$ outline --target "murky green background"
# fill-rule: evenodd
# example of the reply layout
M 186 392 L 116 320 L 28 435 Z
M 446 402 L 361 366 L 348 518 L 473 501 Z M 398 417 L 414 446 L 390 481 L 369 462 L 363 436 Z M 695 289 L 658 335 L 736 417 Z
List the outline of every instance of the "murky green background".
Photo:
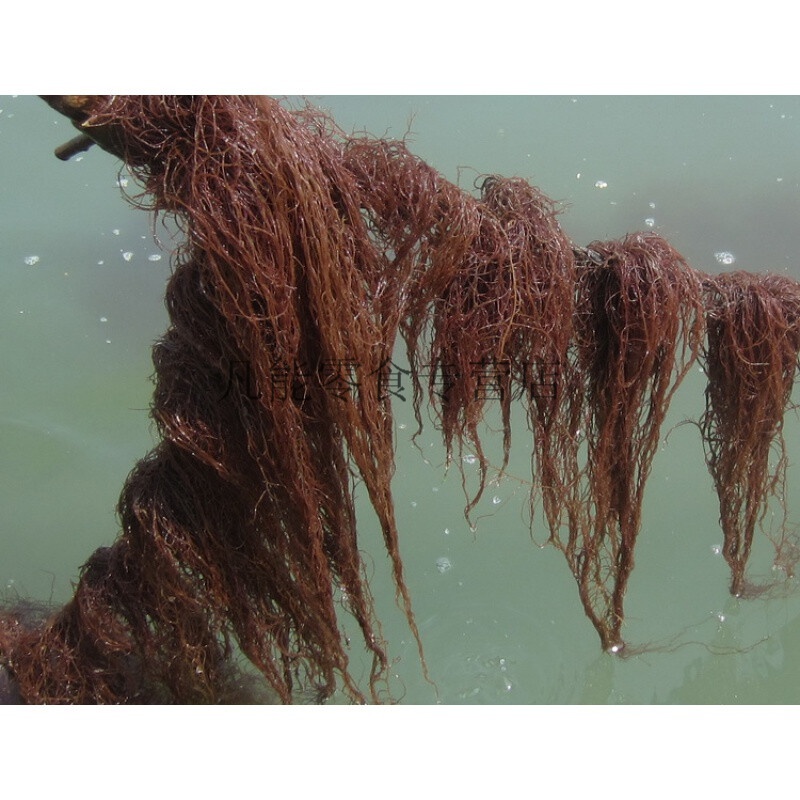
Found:
M 636 566 L 627 595 L 626 639 L 633 645 L 652 645 L 644 654 L 623 660 L 604 654 L 580 604 L 575 584 L 560 553 L 537 545 L 545 538 L 539 519 L 528 529 L 525 480 L 530 478 L 528 435 L 519 419 L 510 474 L 487 492 L 474 533 L 464 519 L 461 480 L 455 468 L 445 474 L 441 445 L 431 425 L 420 438 L 422 454 L 410 444 L 412 417 L 407 404 L 397 403 L 398 449 L 395 489 L 406 574 L 436 693 L 422 677 L 414 643 L 397 608 L 384 553 L 369 511 L 363 507 L 363 541 L 379 612 L 395 663 L 393 689 L 406 703 L 724 703 L 793 703 L 800 700 L 800 594 L 792 582 L 770 599 L 735 600 L 727 593 L 728 569 L 715 550 L 721 543 L 716 501 L 697 430 L 689 424 L 674 429 L 656 459 L 645 502 Z M 169 234 L 122 200 L 118 161 L 96 149 L 66 164 L 54 159 L 52 149 L 73 135 L 73 128 L 35 97 L 1 97 L 0 102 L 0 408 L 0 589 L 7 595 L 66 601 L 80 566 L 93 549 L 116 538 L 115 504 L 128 470 L 154 443 L 147 412 L 152 388 L 150 346 L 168 324 L 161 299 L 170 264 Z M 561 224 L 579 244 L 647 228 L 661 232 L 698 268 L 781 272 L 800 279 L 800 98 L 542 97 L 312 97 L 346 129 L 400 137 L 410 129 L 410 147 L 448 177 L 470 188 L 478 175 L 489 172 L 526 177 L 566 207 Z M 696 368 L 676 397 L 664 431 L 702 413 L 704 379 Z M 759 541 L 750 574 L 772 577 L 770 544 Z M 792 461 L 800 454 L 797 420 L 791 413 L 786 431 Z M 789 475 L 790 512 L 800 477 L 794 464 Z M 353 662 L 359 670 L 360 653 L 354 636 Z

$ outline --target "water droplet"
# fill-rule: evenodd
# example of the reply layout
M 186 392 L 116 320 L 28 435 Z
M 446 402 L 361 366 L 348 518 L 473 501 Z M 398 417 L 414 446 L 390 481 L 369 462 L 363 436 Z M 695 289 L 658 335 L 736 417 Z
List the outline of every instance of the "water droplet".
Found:
M 718 612 L 717 611 L 716 616 L 720 623 L 724 622 L 726 618 L 723 612 Z
M 711 550 L 714 555 L 720 555 L 722 552 L 722 546 L 718 544 L 714 544 L 716 545 L 711 546 Z
M 608 187 L 608 183 L 603 180 L 599 180 L 595 182 L 595 188 L 602 189 L 603 189 Z
M 496 495 L 492 498 L 492 502 L 495 506 L 496 505 L 500 504 L 502 502 L 502 498 Z
M 104 260 L 100 260 L 96 263 L 99 265 L 104 265 Z
M 106 322 L 108 321 L 107 317 L 103 316 L 104 317 L 100 317 L 100 321 L 102 322 Z
M 398 429 L 404 430 L 407 428 L 407 424 L 405 423 L 400 423 L 398 427 L 400 428 Z
M 447 572 L 452 568 L 452 564 L 448 557 L 441 557 L 436 560 L 436 567 L 439 573 L 443 574 Z
M 416 508 L 417 506 L 417 502 L 415 501 L 411 501 L 410 504 L 412 508 Z
M 156 262 L 161 260 L 162 256 L 159 254 L 152 254 L 148 256 L 148 260 L 152 262 Z
M 31 266 L 36 264 L 40 261 L 40 257 L 36 255 L 31 255 L 24 258 L 24 263 Z
M 117 179 L 117 184 L 119 188 L 124 188 L 128 186 L 129 180 L 129 179 L 125 177 L 121 177 Z
M 730 265 L 734 263 L 736 259 L 734 255 L 727 251 L 720 251 L 713 254 L 718 263 L 725 265 Z
M 122 255 L 125 261 L 129 262 L 132 258 L 133 257 L 133 253 L 129 251 L 127 251 L 122 253 Z
M 649 206 L 651 209 L 655 209 L 656 205 L 654 202 L 650 202 L 649 205 Z
M 468 454 L 463 457 L 463 461 L 466 463 L 471 465 L 477 463 L 478 460 L 476 456 L 472 454 Z
M 437 493 L 439 492 L 439 487 L 434 486 L 433 488 L 432 486 L 432 492 Z
M 447 535 L 451 534 L 450 533 L 450 529 L 449 528 L 445 528 L 444 530 L 444 534 Z
M 649 217 L 645 219 L 645 224 L 650 227 L 653 227 L 655 224 L 655 219 L 651 217 Z
M 120 229 L 113 229 L 112 232 L 114 235 L 119 236 L 120 234 Z

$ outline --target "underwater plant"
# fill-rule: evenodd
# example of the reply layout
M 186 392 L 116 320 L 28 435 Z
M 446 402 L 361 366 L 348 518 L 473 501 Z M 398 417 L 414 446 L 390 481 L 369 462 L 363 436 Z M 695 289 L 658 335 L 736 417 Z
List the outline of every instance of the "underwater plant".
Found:
M 224 702 L 236 696 L 242 679 L 232 662 L 241 653 L 282 703 L 310 690 L 322 702 L 340 688 L 352 702 L 387 700 L 389 659 L 361 554 L 353 492 L 362 485 L 379 523 L 399 602 L 427 669 L 404 572 L 392 491 L 395 449 L 389 366 L 397 340 L 404 342 L 413 378 L 415 415 L 422 430 L 422 404 L 429 401 L 450 458 L 469 447 L 478 457 L 481 482 L 465 503 L 468 517 L 486 487 L 489 465 L 480 440 L 486 408 L 500 404 L 505 468 L 511 444 L 511 403 L 524 402 L 533 450 L 531 508 L 542 506 L 551 544 L 561 550 L 577 583 L 584 608 L 606 650 L 623 651 L 624 595 L 633 566 L 645 487 L 671 397 L 693 363 L 702 357 L 708 377 L 707 410 L 700 423 L 710 471 L 717 487 L 733 593 L 742 594 L 750 542 L 770 497 L 781 498 L 786 462 L 780 431 L 798 363 L 800 287 L 788 278 L 746 275 L 708 276 L 691 268 L 665 240 L 649 232 L 578 248 L 563 234 L 555 204 L 523 179 L 485 176 L 476 196 L 452 184 L 399 141 L 344 134 L 327 115 L 308 107 L 294 110 L 267 96 L 47 96 L 47 103 L 72 119 L 82 134 L 58 152 L 64 158 L 95 143 L 122 159 L 143 187 L 136 205 L 173 218 L 184 235 L 165 294 L 170 326 L 154 347 L 155 387 L 151 413 L 161 441 L 131 472 L 119 500 L 120 536 L 88 558 L 69 604 L 41 618 L 25 619 L 11 607 L 0 610 L 0 664 L 25 703 Z M 351 673 L 340 606 L 354 619 L 372 663 L 366 688 Z M 767 455 L 776 446 L 781 457 L 770 472 Z
M 662 237 L 648 233 L 630 235 L 619 241 L 593 243 L 578 276 L 572 375 L 577 376 L 570 394 L 572 431 L 581 431 L 586 444 L 586 457 L 582 465 L 574 452 L 572 479 L 561 500 L 566 517 L 565 535 L 554 533 L 553 540 L 563 551 L 578 584 L 582 603 L 600 636 L 603 647 L 614 652 L 622 651 L 623 598 L 634 563 L 634 548 L 639 531 L 646 482 L 660 441 L 660 431 L 673 394 L 699 354 L 703 334 L 702 285 L 700 277 Z M 574 448 L 580 439 L 573 434 Z
M 776 498 L 784 510 L 776 538 L 782 542 L 786 523 L 784 496 L 787 462 L 786 447 L 782 432 L 785 411 L 790 404 L 800 350 L 800 285 L 783 276 L 737 272 L 705 278 L 704 291 L 708 334 L 704 357 L 708 381 L 705 412 L 700 422 L 708 466 L 718 492 L 723 540 L 722 552 L 731 570 L 731 593 L 736 596 L 760 591 L 746 581 L 745 570 L 756 527 L 764 522 L 771 499 Z

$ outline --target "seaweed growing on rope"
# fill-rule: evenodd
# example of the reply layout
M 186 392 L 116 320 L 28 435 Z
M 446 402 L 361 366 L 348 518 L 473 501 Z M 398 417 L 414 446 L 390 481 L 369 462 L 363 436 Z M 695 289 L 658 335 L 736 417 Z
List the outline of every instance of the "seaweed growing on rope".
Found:
M 635 234 L 618 241 L 592 243 L 578 277 L 574 361 L 574 374 L 580 376 L 571 393 L 572 446 L 572 483 L 563 500 L 567 524 L 566 534 L 552 539 L 563 552 L 578 584 L 583 607 L 600 635 L 603 647 L 616 653 L 622 649 L 623 598 L 634 563 L 634 550 L 640 527 L 645 486 L 659 442 L 660 430 L 672 396 L 698 354 L 703 332 L 701 278 L 666 241 L 654 234 Z M 586 437 L 585 463 L 580 464 L 580 439 Z
M 165 296 L 171 326 L 154 348 L 155 384 L 152 412 L 161 443 L 132 470 L 119 499 L 120 537 L 88 558 L 69 604 L 35 620 L 13 606 L 0 610 L 0 673 L 5 693 L 29 702 L 225 702 L 248 695 L 239 656 L 284 703 L 309 690 L 322 701 L 339 689 L 354 702 L 390 700 L 388 647 L 381 633 L 360 549 L 354 497 L 356 484 L 365 491 L 380 527 L 400 606 L 426 665 L 403 569 L 393 498 L 394 432 L 386 369 L 399 338 L 404 341 L 414 384 L 414 407 L 420 431 L 426 397 L 451 459 L 468 447 L 479 456 L 479 487 L 467 495 L 467 517 L 482 497 L 489 467 L 480 439 L 486 410 L 500 404 L 504 470 L 510 454 L 512 402 L 524 402 L 532 445 L 531 509 L 542 506 L 550 543 L 562 551 L 605 650 L 623 649 L 624 600 L 640 529 L 644 491 L 672 395 L 702 350 L 709 380 L 706 412 L 700 424 L 715 485 L 735 595 L 745 592 L 744 570 L 755 528 L 773 495 L 781 504 L 786 462 L 781 426 L 795 377 L 800 339 L 800 287 L 790 279 L 737 273 L 713 278 L 694 271 L 665 240 L 648 232 L 576 249 L 558 224 L 556 205 L 523 179 L 487 176 L 476 197 L 444 179 L 400 142 L 344 135 L 326 115 L 308 108 L 292 111 L 274 99 L 245 97 L 46 97 L 97 143 L 124 160 L 143 186 L 138 205 L 173 217 L 185 235 Z M 354 677 L 342 609 L 353 619 L 372 664 L 364 686 Z M 65 157 L 87 147 L 81 137 L 59 152 Z
M 401 602 L 414 636 L 418 636 L 403 575 L 390 484 L 394 466 L 393 428 L 388 400 L 376 391 L 357 391 L 349 383 L 348 364 L 368 367 L 389 353 L 401 316 L 381 292 L 378 255 L 364 221 L 354 178 L 343 166 L 341 148 L 326 119 L 307 112 L 292 114 L 274 100 L 237 97 L 143 97 L 98 98 L 86 120 L 86 130 L 113 131 L 114 146 L 142 183 L 152 209 L 176 214 L 187 239 L 166 294 L 172 327 L 154 350 L 157 382 L 152 413 L 164 441 L 131 473 L 120 502 L 122 536 L 102 559 L 94 558 L 84 571 L 74 600 L 40 632 L 21 632 L 5 623 L 0 634 L 0 649 L 26 700 L 119 702 L 138 697 L 119 676 L 139 670 L 136 682 L 157 698 L 178 702 L 215 701 L 219 674 L 232 652 L 231 640 L 287 703 L 295 687 L 314 686 L 324 698 L 340 683 L 353 700 L 365 699 L 349 673 L 346 639 L 337 616 L 339 597 L 357 622 L 372 659 L 370 698 L 380 700 L 388 662 L 359 551 L 351 484 L 356 474 L 363 481 L 381 526 Z
M 773 498 L 780 505 L 777 538 L 785 544 L 785 487 L 787 463 L 786 446 L 782 431 L 785 412 L 790 404 L 800 350 L 800 285 L 782 276 L 753 274 L 740 271 L 707 278 L 705 284 L 708 337 L 704 357 L 708 383 L 706 394 L 706 411 L 701 420 L 707 463 L 719 497 L 720 518 L 723 534 L 723 554 L 731 570 L 731 593 L 738 596 L 759 591 L 746 580 L 745 572 L 756 528 L 763 523 Z

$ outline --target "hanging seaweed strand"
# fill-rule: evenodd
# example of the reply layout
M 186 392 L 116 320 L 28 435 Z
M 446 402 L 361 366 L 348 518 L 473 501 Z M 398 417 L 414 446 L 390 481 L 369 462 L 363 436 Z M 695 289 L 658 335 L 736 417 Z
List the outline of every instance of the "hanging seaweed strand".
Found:
M 578 585 L 582 603 L 599 634 L 604 648 L 618 653 L 622 648 L 623 599 L 634 563 L 634 549 L 641 525 L 641 513 L 645 486 L 659 442 L 661 427 L 673 394 L 699 353 L 703 331 L 701 279 L 672 247 L 656 234 L 633 234 L 621 241 L 592 243 L 578 276 L 574 363 L 574 374 L 580 375 L 580 384 L 573 383 L 571 420 L 573 425 L 572 484 L 564 499 L 567 529 L 553 541 L 564 553 Z M 585 438 L 586 456 L 582 463 L 578 444 Z
M 706 411 L 701 420 L 707 463 L 718 493 L 723 540 L 723 554 L 731 570 L 731 593 L 737 596 L 758 591 L 746 580 L 745 571 L 756 528 L 763 523 L 773 498 L 779 503 L 778 539 L 782 538 L 785 525 L 785 489 L 787 458 L 783 429 L 784 415 L 790 403 L 800 352 L 800 288 L 796 282 L 781 276 L 752 274 L 741 271 L 707 278 L 704 286 L 708 334 L 704 357 L 708 381 L 706 393 Z

